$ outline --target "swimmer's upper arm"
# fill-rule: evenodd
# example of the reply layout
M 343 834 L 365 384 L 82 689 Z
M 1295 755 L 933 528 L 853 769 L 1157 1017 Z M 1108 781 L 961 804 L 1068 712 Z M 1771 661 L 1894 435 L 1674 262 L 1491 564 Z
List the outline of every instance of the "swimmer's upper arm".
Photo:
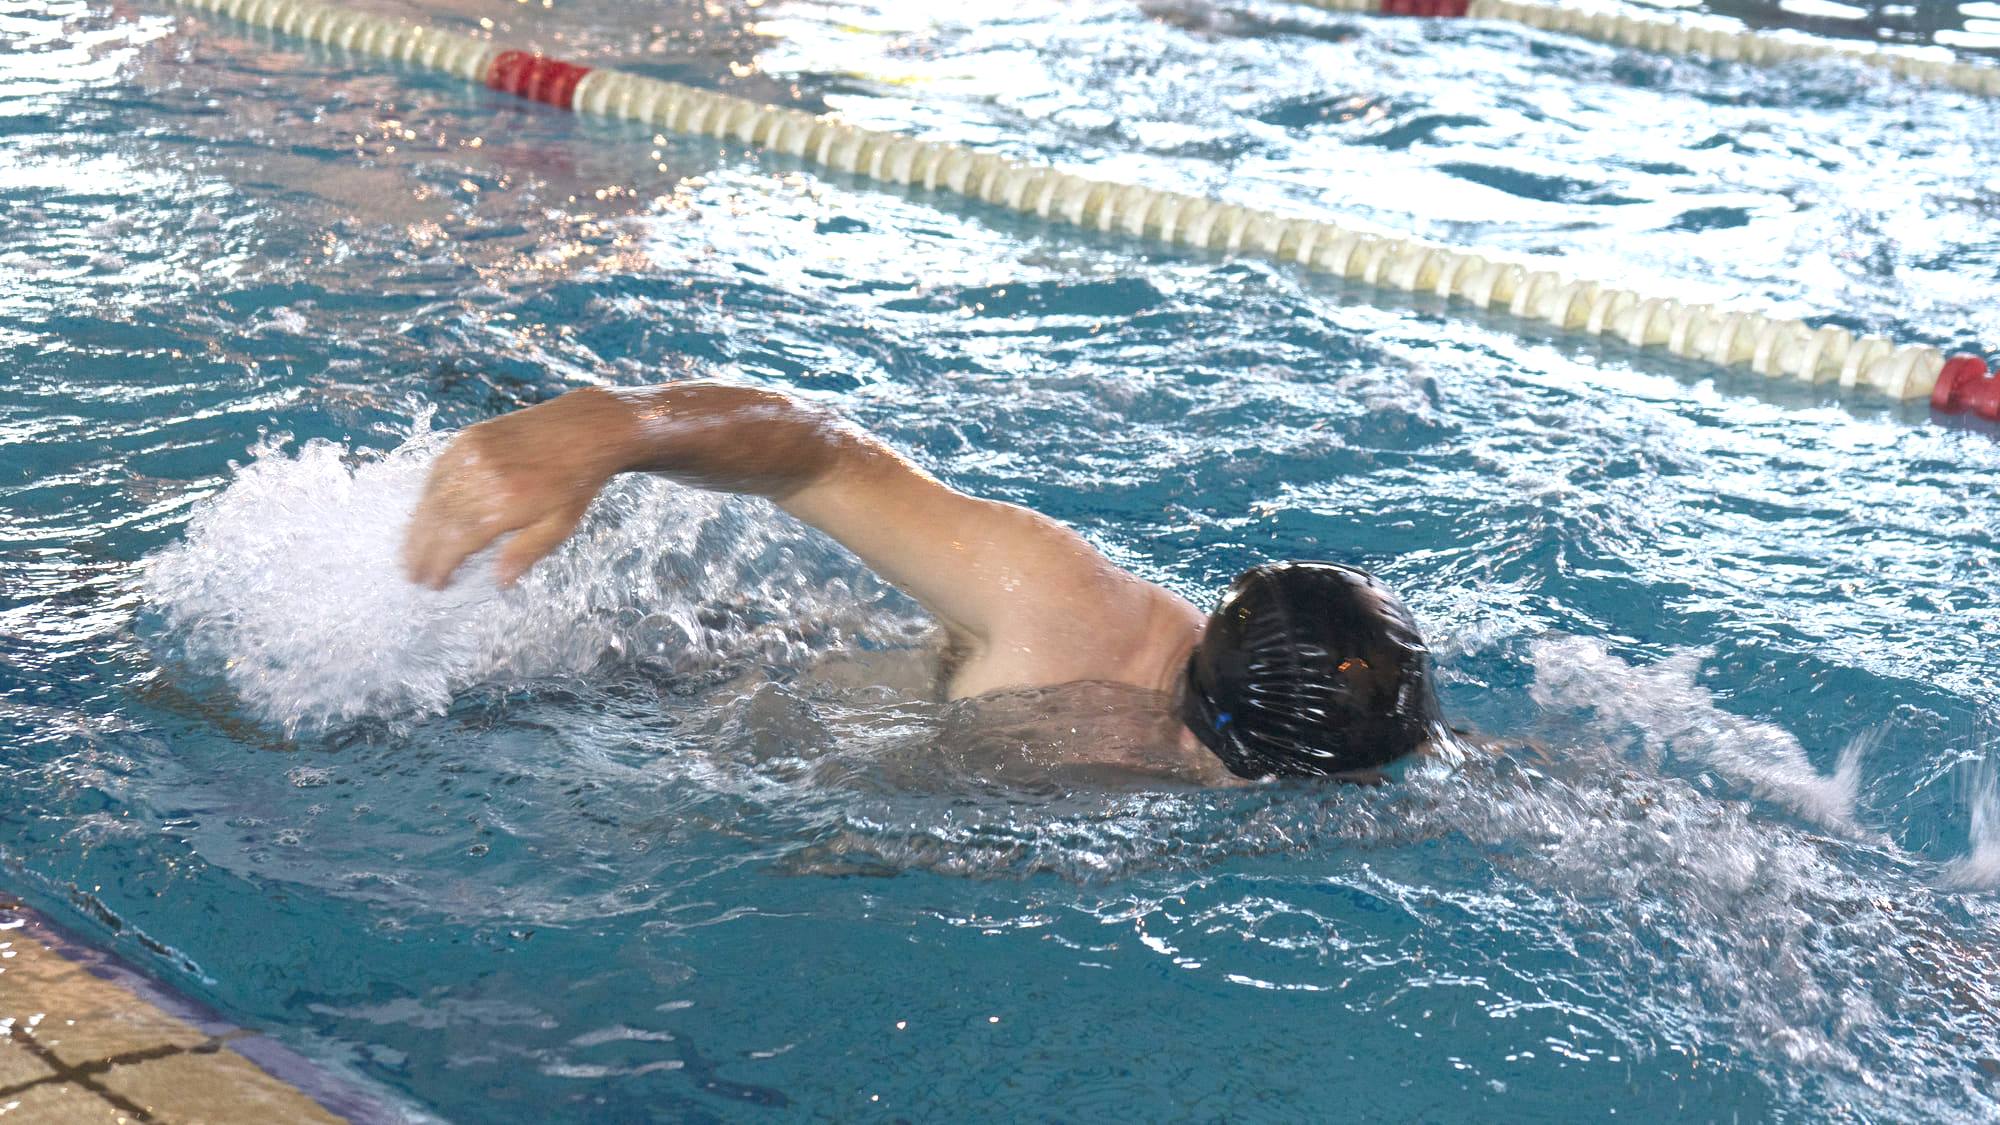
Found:
M 866 455 L 848 458 L 808 486 L 778 500 L 785 510 L 833 536 L 874 570 L 921 602 L 956 638 L 982 648 L 1051 634 L 1057 624 L 1081 625 L 1088 617 L 1123 609 L 1122 601 L 1144 597 L 1142 584 L 1115 566 L 1080 536 L 1057 521 L 1017 505 L 972 497 L 954 490 L 885 449 L 876 446 Z
M 1079 536 L 1055 521 L 1020 507 L 966 496 L 932 478 L 885 445 L 825 411 L 770 390 L 691 381 L 612 393 L 589 387 L 467 429 L 438 460 L 407 535 L 405 552 L 412 578 L 441 588 L 459 564 L 507 531 L 516 534 L 503 550 L 503 580 L 524 570 L 569 534 L 604 481 L 619 471 L 655 472 L 699 487 L 762 495 L 841 542 L 873 569 L 921 601 L 956 638 L 983 652 L 1002 645 L 1037 674 L 1051 674 L 1063 655 L 1083 659 L 1119 626 L 1141 619 L 1152 589 L 1111 564 Z

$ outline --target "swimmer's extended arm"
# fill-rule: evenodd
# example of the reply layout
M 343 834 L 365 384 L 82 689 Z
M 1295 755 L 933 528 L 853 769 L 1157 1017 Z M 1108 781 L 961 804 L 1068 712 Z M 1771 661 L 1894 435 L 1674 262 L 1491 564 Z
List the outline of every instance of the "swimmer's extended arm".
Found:
M 441 589 L 465 559 L 511 531 L 496 566 L 498 580 L 509 584 L 569 536 L 604 483 L 621 471 L 651 471 L 702 488 L 767 496 L 791 514 L 831 535 L 876 571 L 917 598 L 964 642 L 1024 646 L 1045 633 L 1047 621 L 1087 622 L 1145 610 L 1161 592 L 1118 569 L 1068 528 L 1027 509 L 959 494 L 833 414 L 774 392 L 693 381 L 618 393 L 590 388 L 467 428 L 439 458 L 412 522 L 403 553 L 412 580 Z

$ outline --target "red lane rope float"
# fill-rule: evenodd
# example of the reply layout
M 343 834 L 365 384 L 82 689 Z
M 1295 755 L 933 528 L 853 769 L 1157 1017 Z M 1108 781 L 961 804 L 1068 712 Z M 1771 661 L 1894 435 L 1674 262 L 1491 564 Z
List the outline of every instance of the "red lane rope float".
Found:
M 593 69 L 520 50 L 504 50 L 494 57 L 484 78 L 484 84 L 493 89 L 549 104 L 565 110 L 573 109 L 574 95 L 579 82 Z
M 1381 0 L 1380 14 L 1440 18 L 1457 18 L 1466 16 L 1470 0 Z
M 1970 413 L 1991 421 L 2000 421 L 2000 372 L 1990 371 L 1984 358 L 1961 352 L 1949 358 L 1942 367 L 1931 397 L 1932 408 L 1942 414 Z
M 1966 412 L 2000 422 L 2000 381 L 1978 356 L 1953 356 L 1950 381 L 1941 380 L 1947 360 L 1935 347 L 1855 334 L 1837 325 L 1812 326 L 1793 318 L 1648 295 L 1568 274 L 1550 260 L 1516 261 L 1418 239 L 1079 175 L 994 153 L 915 138 L 610 69 L 586 67 L 441 30 L 307 0 L 177 0 L 285 33 L 431 68 L 574 112 L 636 121 L 663 131 L 730 139 L 825 168 L 883 182 L 940 190 L 1089 229 L 1120 232 L 1190 249 L 1252 255 L 1392 291 L 1427 293 L 1563 331 L 1621 339 L 1631 345 L 1771 377 L 1877 392 L 1905 401 L 1929 398 L 1940 413 Z M 1392 0 L 1437 11 L 1459 6 L 1462 0 Z M 1472 12 L 1506 0 L 1469 0 Z M 1341 0 L 1378 6 L 1382 0 Z

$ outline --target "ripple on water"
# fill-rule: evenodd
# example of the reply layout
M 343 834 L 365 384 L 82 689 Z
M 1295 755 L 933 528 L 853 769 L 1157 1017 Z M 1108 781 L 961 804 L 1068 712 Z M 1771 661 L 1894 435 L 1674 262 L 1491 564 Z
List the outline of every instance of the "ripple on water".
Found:
M 648 1114 L 702 1120 L 750 1103 L 833 1117 L 960 1118 L 969 1109 L 1232 1120 L 1367 1097 L 1380 1117 L 1573 1119 L 1578 1114 L 1988 1120 L 1994 1109 L 1992 698 L 1993 442 L 1870 403 L 1559 339 L 1426 302 L 1374 309 L 1359 291 L 1268 267 L 1179 254 L 598 122 L 213 22 L 76 3 L 0 14 L 14 47 L 0 80 L 0 574 L 0 862 L 39 902 L 231 1013 L 463 1120 L 530 1103 L 554 1121 Z M 660 11 L 579 0 L 496 14 L 496 33 L 873 123 L 1266 206 L 1577 259 L 1583 273 L 1692 286 L 1913 338 L 1994 339 L 1993 209 L 1976 152 L 1994 148 L 1992 106 L 1826 63 L 1767 69 L 1646 56 L 1497 24 L 1377 20 L 1278 6 L 1029 4 L 1006 19 L 848 4 Z M 1047 769 L 1066 746 L 1123 738 L 1115 704 L 1087 691 L 948 705 L 828 665 L 923 656 L 913 608 L 768 509 L 633 481 L 522 591 L 412 592 L 394 576 L 396 530 L 442 434 L 409 425 L 413 392 L 455 426 L 589 382 L 634 383 L 695 374 L 764 380 L 837 405 L 955 484 L 1051 510 L 1139 572 L 1200 600 L 1249 562 L 1310 553 L 1375 565 L 1404 587 L 1436 639 L 1447 708 L 1475 728 L 1536 745 L 1369 791 L 1281 787 L 1220 794 Z

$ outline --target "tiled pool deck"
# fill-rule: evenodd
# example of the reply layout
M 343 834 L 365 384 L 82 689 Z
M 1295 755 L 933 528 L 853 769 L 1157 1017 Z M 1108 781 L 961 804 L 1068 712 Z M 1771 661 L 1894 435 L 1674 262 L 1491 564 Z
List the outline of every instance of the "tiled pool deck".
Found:
M 0 894 L 0 1124 L 21 1125 L 30 1122 L 329 1123 L 347 1120 L 253 1062 L 239 1048 L 260 1042 L 254 1033 L 204 1020 L 197 1014 L 176 1015 L 143 994 L 143 982 L 58 938 L 20 906 Z

